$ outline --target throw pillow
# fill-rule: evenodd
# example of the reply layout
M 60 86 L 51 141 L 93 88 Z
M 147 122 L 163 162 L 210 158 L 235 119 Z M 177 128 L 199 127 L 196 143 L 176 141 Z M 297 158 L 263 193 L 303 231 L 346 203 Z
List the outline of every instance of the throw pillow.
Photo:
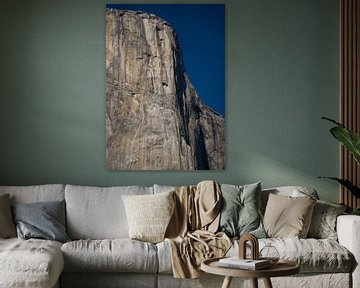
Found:
M 167 227 L 174 211 L 175 203 L 173 196 L 174 191 L 150 195 L 126 195 L 122 196 L 125 208 L 129 229 L 129 238 L 154 243 L 161 242 L 164 238 Z
M 17 204 L 13 206 L 13 213 L 19 239 L 20 238 L 25 239 L 36 238 L 59 241 L 64 243 L 70 240 L 65 231 L 65 201 L 48 201 L 46 202 L 37 202 L 26 204 Z
M 240 186 L 224 184 L 221 185 L 222 198 L 222 208 L 220 214 L 220 218 L 219 231 L 225 232 L 230 237 L 239 237 L 244 234 L 250 233 L 259 238 L 265 238 L 266 234 L 262 224 L 261 217 L 259 212 L 260 206 L 261 182 Z
M 309 228 L 313 210 L 316 200 L 308 196 L 304 197 L 293 197 L 270 194 L 266 208 L 264 218 L 264 227 L 269 237 L 290 238 L 297 237 L 302 238 L 306 238 Z
M 343 205 L 336 204 L 318 200 L 315 204 L 310 227 L 308 234 L 308 237 L 318 239 L 328 239 L 337 240 L 336 224 L 336 220 L 338 216 L 346 211 L 347 207 Z
M 0 238 L 11 238 L 16 237 L 16 231 L 12 216 L 11 211 L 10 197 L 8 193 L 4 195 L 0 196 Z
M 301 197 L 308 196 L 315 199 L 319 199 L 318 192 L 317 194 L 316 190 L 310 187 L 302 186 L 284 186 L 280 187 L 276 187 L 274 188 L 263 189 L 261 194 L 262 202 L 262 215 L 264 215 L 269 195 L 269 194 L 273 194 L 285 196 L 296 197 Z

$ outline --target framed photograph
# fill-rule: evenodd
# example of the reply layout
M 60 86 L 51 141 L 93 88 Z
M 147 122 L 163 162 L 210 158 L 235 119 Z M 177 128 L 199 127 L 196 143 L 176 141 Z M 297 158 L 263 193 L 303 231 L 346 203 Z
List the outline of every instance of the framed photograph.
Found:
M 223 170 L 225 166 L 225 4 L 106 4 L 106 161 L 108 169 L 113 170 Z

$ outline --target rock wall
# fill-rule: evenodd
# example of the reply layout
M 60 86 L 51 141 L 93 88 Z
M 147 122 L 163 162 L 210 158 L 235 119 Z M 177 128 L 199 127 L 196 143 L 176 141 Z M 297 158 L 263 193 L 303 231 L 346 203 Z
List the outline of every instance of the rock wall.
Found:
M 107 168 L 114 170 L 193 170 L 224 169 L 225 121 L 221 115 L 202 103 L 185 71 L 181 50 L 175 32 L 167 22 L 154 15 L 142 12 L 113 9 L 106 10 L 106 136 L 107 144 L 106 148 Z

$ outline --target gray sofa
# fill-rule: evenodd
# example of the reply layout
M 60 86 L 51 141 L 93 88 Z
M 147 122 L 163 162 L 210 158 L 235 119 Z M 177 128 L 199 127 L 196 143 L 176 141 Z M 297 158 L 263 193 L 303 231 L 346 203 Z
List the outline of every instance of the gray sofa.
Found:
M 0 288 L 19 287 L 107 287 L 221 287 L 223 277 L 207 274 L 197 279 L 176 279 L 172 278 L 171 251 L 166 241 L 155 244 L 128 239 L 128 226 L 122 195 L 138 195 L 159 193 L 171 190 L 173 187 L 155 185 L 151 187 L 135 186 L 103 187 L 105 188 L 56 184 L 54 185 L 24 186 L 0 186 L 0 195 L 11 194 L 11 204 L 66 200 L 67 235 L 73 240 L 63 244 L 55 241 L 35 239 L 23 240 L 17 238 L 0 239 Z M 337 218 L 338 241 L 327 239 L 314 239 L 274 238 L 260 239 L 260 247 L 271 244 L 276 247 L 281 257 L 296 261 L 301 265 L 301 273 L 290 277 L 272 278 L 273 287 L 360 287 L 360 271 L 356 263 L 360 260 L 360 216 L 342 215 Z M 268 193 L 292 195 L 294 191 L 292 187 L 262 190 L 263 203 L 265 206 Z M 250 282 L 244 279 L 234 279 L 232 286 L 243 284 L 247 288 Z M 227 255 L 236 255 L 238 249 L 236 241 L 233 245 Z M 263 281 L 259 281 L 261 287 Z

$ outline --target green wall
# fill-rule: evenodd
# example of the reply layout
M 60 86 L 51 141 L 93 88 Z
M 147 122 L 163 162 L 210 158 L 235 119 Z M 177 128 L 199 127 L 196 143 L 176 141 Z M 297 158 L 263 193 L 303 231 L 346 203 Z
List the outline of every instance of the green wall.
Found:
M 104 71 L 105 55 L 105 5 L 108 1 L 2 0 L 0 6 L 0 152 L 0 185 L 22 185 L 48 183 L 66 183 L 103 186 L 140 184 L 149 185 L 155 183 L 173 185 L 193 184 L 204 179 L 214 179 L 222 183 L 242 184 L 262 180 L 265 187 L 285 185 L 308 185 L 316 188 L 324 200 L 338 201 L 337 185 L 316 177 L 320 175 L 336 176 L 338 172 L 338 146 L 327 131 L 332 126 L 319 118 L 324 115 L 338 119 L 338 3 L 334 0 L 279 0 L 177 1 L 177 3 L 226 3 L 226 52 L 226 170 L 219 172 L 193 171 L 189 172 L 145 171 L 121 172 L 107 171 L 105 167 L 105 75 Z M 138 3 L 172 3 L 168 1 L 141 1 Z M 127 1 L 112 1 L 112 3 L 124 3 Z

